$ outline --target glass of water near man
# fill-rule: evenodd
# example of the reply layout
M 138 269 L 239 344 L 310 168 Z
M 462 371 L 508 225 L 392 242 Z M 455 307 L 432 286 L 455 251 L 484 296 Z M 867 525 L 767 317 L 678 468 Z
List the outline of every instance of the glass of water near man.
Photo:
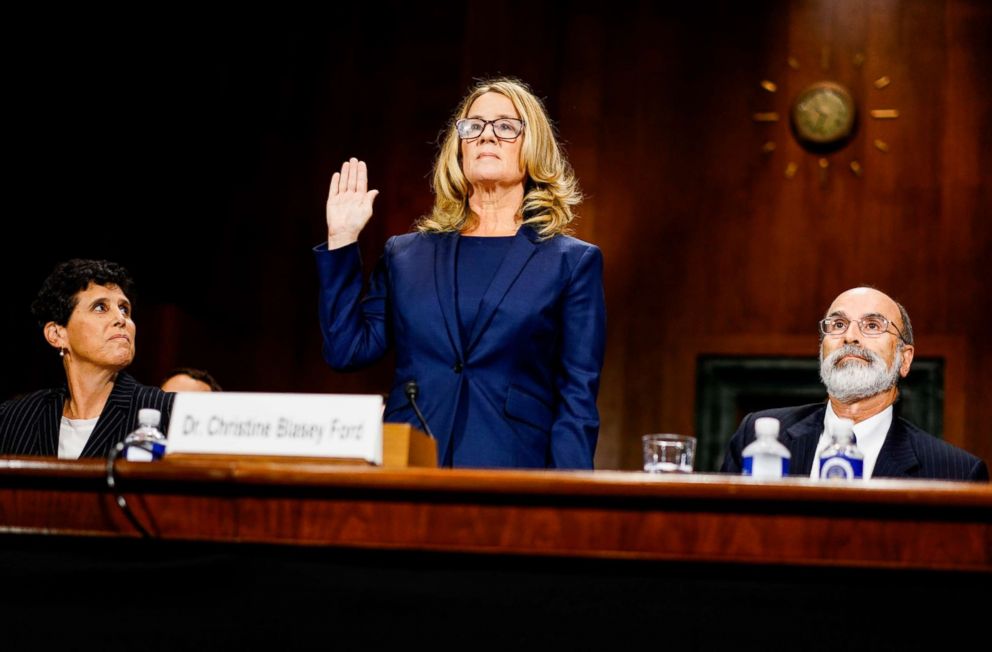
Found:
M 654 473 L 692 473 L 697 439 L 692 436 L 668 433 L 646 434 L 642 437 L 643 455 L 643 467 L 645 472 Z

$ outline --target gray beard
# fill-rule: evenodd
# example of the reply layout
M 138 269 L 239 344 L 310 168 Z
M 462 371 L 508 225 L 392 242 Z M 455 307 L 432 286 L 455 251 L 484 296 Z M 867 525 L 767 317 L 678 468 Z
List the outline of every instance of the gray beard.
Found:
M 821 345 L 820 360 L 820 377 L 830 396 L 843 403 L 849 403 L 867 398 L 888 390 L 897 384 L 902 358 L 901 348 L 894 357 L 891 366 L 887 367 L 881 356 L 865 348 L 852 344 L 847 344 L 833 352 L 824 359 Z M 849 361 L 839 367 L 836 362 L 846 355 L 856 355 L 868 359 L 870 364 Z

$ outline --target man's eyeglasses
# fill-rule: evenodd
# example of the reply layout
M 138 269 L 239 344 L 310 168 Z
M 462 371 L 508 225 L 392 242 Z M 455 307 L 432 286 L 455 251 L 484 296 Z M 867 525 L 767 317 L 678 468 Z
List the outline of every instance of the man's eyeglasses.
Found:
M 470 140 L 480 137 L 488 124 L 492 124 L 495 137 L 501 140 L 512 140 L 518 137 L 523 131 L 525 124 L 523 120 L 508 118 L 502 118 L 494 120 L 487 120 L 466 118 L 456 121 L 456 129 L 461 140 Z
M 871 338 L 878 337 L 887 332 L 890 325 L 894 328 L 901 341 L 906 341 L 900 330 L 883 316 L 869 316 L 853 321 L 857 324 L 863 336 Z M 834 316 L 818 321 L 819 330 L 822 335 L 836 337 L 843 336 L 848 330 L 852 321 L 846 317 Z

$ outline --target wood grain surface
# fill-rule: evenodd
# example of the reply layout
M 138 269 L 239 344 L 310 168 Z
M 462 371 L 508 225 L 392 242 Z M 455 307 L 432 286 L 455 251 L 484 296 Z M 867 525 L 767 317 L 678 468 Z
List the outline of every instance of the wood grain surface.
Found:
M 255 460 L 188 459 L 151 464 L 119 463 L 118 482 L 139 520 L 154 537 L 172 540 L 272 543 L 292 545 L 613 558 L 794 565 L 992 571 L 992 486 L 958 483 L 878 480 L 858 485 L 828 485 L 798 478 L 772 483 L 721 475 L 655 475 L 620 472 L 487 471 L 353 467 L 317 461 L 307 463 Z M 100 462 L 17 458 L 0 461 L 0 532 L 9 533 L 140 537 L 114 504 Z

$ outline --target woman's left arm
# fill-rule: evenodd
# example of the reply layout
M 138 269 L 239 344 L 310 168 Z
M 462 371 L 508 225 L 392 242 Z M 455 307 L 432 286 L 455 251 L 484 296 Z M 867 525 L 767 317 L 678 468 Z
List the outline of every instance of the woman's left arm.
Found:
M 555 468 L 591 469 L 599 430 L 599 416 L 596 402 L 604 356 L 606 312 L 603 285 L 603 257 L 599 248 L 589 244 L 572 271 L 565 293 L 561 326 L 561 358 L 557 375 L 558 402 L 556 416 L 551 432 L 551 458 Z

